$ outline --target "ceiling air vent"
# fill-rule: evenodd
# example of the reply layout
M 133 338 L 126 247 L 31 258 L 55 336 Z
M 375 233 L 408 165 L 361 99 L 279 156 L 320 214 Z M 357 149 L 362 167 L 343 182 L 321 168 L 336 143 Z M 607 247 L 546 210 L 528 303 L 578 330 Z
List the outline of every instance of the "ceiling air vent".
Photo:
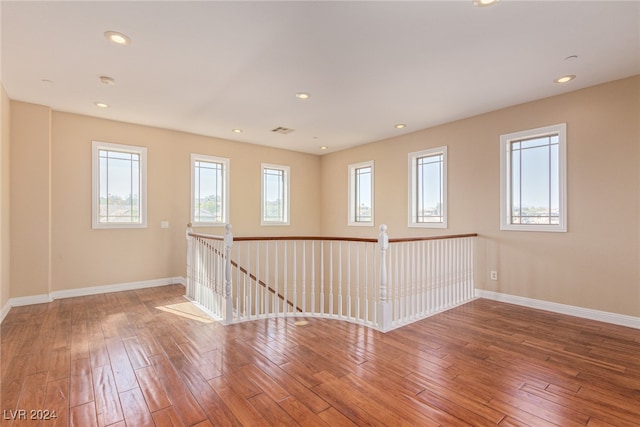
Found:
M 290 128 L 282 127 L 281 126 L 273 129 L 272 128 L 272 132 L 283 134 L 287 134 L 292 132 L 295 130 Z

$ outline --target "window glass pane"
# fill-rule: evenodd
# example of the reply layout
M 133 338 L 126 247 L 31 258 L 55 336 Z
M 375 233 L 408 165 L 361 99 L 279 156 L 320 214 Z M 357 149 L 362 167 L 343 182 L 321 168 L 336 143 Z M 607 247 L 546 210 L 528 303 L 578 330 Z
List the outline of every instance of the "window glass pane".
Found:
M 129 153 L 106 150 L 99 150 L 99 171 L 98 175 L 99 183 L 99 198 L 98 217 L 100 223 L 141 223 L 140 193 L 141 189 L 140 182 L 140 155 L 136 153 Z
M 222 163 L 199 161 L 194 161 L 194 220 L 197 222 L 223 222 L 224 178 L 224 168 Z
M 511 170 L 512 174 L 511 179 L 511 202 L 512 200 L 511 209 L 511 213 L 514 220 L 519 220 L 521 212 L 521 191 L 520 193 L 521 186 L 520 175 L 521 177 L 520 168 L 521 163 L 520 160 L 520 150 L 514 149 L 511 153 L 511 163 L 512 167 Z M 513 144 L 514 147 L 519 147 L 519 144 Z
M 521 149 L 525 149 L 538 147 L 547 146 L 549 145 L 550 137 L 548 136 L 544 136 L 542 137 L 538 137 L 530 139 L 520 141 Z
M 560 221 L 560 191 L 559 193 L 560 184 L 559 145 L 556 143 L 550 147 L 550 202 L 551 224 L 557 225 Z
M 559 224 L 559 208 L 560 204 L 559 187 L 559 140 L 557 135 L 552 135 L 524 140 L 511 143 L 511 223 L 516 224 Z
M 284 170 L 265 168 L 263 171 L 264 175 L 263 179 L 264 185 L 263 193 L 264 205 L 264 216 L 263 220 L 273 222 L 285 222 L 285 179 Z
M 363 167 L 355 169 L 355 196 L 354 205 L 355 216 L 354 220 L 357 222 L 368 222 L 372 221 L 372 212 L 371 199 L 372 189 L 371 185 L 372 181 L 372 172 L 371 167 Z
M 548 146 L 537 146 L 539 147 L 522 150 L 521 157 L 521 214 L 523 223 L 537 224 L 548 223 L 549 219 L 549 151 Z
M 434 156 L 421 157 L 417 159 L 417 210 L 416 214 L 417 222 L 442 222 L 443 218 L 442 210 L 443 204 L 443 179 L 442 170 L 443 155 L 436 155 Z
M 353 226 L 372 226 L 374 222 L 374 161 L 368 161 L 355 164 L 348 165 L 348 225 Z

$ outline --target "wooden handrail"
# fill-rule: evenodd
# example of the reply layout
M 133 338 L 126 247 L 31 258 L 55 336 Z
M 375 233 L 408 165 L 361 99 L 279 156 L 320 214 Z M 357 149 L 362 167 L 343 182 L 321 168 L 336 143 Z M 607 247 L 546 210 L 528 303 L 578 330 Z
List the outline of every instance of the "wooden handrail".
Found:
M 316 236 L 266 236 L 244 237 L 234 237 L 234 241 L 260 241 L 283 240 L 294 240 L 298 241 L 303 240 L 331 241 L 342 241 L 365 242 L 370 242 L 374 243 L 377 242 L 377 239 L 367 238 L 345 237 Z
M 391 243 L 397 243 L 417 241 L 441 240 L 446 239 L 452 239 L 472 237 L 476 237 L 479 235 L 476 233 L 469 233 L 467 234 L 445 235 L 439 236 L 419 237 L 397 238 L 390 238 L 389 241 Z
M 274 241 L 291 240 L 300 241 L 304 240 L 323 241 L 336 241 L 359 242 L 377 243 L 379 241 L 375 238 L 344 237 L 328 236 L 315 236 L 312 235 L 308 236 L 248 236 L 242 237 L 234 236 L 233 240 L 238 242 L 243 241 Z M 420 241 L 451 239 L 473 237 L 477 237 L 478 233 L 468 233 L 464 234 L 445 235 L 435 236 L 421 236 L 401 238 L 390 238 L 389 243 L 398 243 Z M 206 238 L 216 240 L 224 240 L 224 236 L 214 235 L 199 233 L 189 232 L 188 236 Z
M 361 242 L 377 243 L 378 239 L 368 238 L 346 237 L 318 236 L 267 236 L 245 237 L 238 237 L 234 236 L 234 241 L 255 241 L 286 240 L 307 240 L 330 241 L 338 241 Z M 470 233 L 466 234 L 445 235 L 439 236 L 425 236 L 401 238 L 390 238 L 389 243 L 397 243 L 417 241 L 439 240 L 472 237 L 477 237 L 477 233 Z
M 190 233 L 187 233 L 188 236 L 195 237 L 205 238 L 215 240 L 224 240 L 224 236 L 216 235 L 212 235 L 200 233 L 188 232 Z

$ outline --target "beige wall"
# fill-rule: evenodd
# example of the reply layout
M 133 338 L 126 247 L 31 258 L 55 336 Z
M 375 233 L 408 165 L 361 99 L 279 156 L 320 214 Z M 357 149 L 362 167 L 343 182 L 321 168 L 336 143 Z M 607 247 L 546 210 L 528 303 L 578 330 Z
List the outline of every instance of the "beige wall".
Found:
M 10 296 L 10 101 L 0 81 L 0 311 L 5 306 Z
M 195 153 L 230 158 L 230 219 L 235 235 L 242 236 L 264 234 L 317 234 L 320 229 L 319 188 L 319 158 L 311 155 L 142 126 L 59 112 L 54 112 L 52 122 L 53 161 L 52 180 L 52 229 L 53 291 L 103 285 L 184 276 L 186 252 L 185 228 L 190 216 L 190 154 Z M 91 146 L 92 140 L 143 146 L 147 147 L 148 191 L 148 227 L 144 229 L 96 230 L 91 229 Z M 291 169 L 291 227 L 260 227 L 260 166 L 261 162 L 289 165 Z M 199 228 L 195 231 L 222 235 L 224 228 Z M 169 221 L 169 229 L 160 229 L 160 221 Z
M 51 273 L 50 250 L 51 241 L 50 236 L 50 185 L 51 179 L 50 156 L 51 152 L 50 129 L 51 111 L 48 107 L 11 101 L 11 114 L 10 137 L 11 144 L 10 155 L 11 164 L 10 173 L 11 190 L 10 195 L 11 238 L 10 242 L 11 260 L 11 297 L 47 294 L 50 290 Z
M 376 236 L 378 224 L 387 223 L 391 237 L 476 232 L 480 234 L 478 258 L 483 266 L 478 275 L 476 286 L 486 290 L 634 316 L 640 315 L 640 84 L 638 76 L 482 115 L 328 155 L 322 156 L 322 233 L 332 235 Z M 501 134 L 567 122 L 568 178 L 568 233 L 543 233 L 499 231 L 499 138 Z M 408 228 L 407 223 L 407 153 L 443 145 L 448 146 L 448 182 L 449 226 L 447 230 Z M 347 227 L 347 168 L 349 164 L 370 160 L 375 161 L 375 227 Z M 490 270 L 498 270 L 499 281 L 488 280 Z
M 480 234 L 478 260 L 482 267 L 476 284 L 481 289 L 640 317 L 640 76 L 478 116 L 321 157 L 154 128 L 52 111 L 45 107 L 12 101 L 10 127 L 11 153 L 11 278 L 10 297 L 41 295 L 47 292 L 184 275 L 185 253 L 184 226 L 189 220 L 190 152 L 231 158 L 231 220 L 236 235 L 281 234 L 377 236 L 377 227 L 347 227 L 347 164 L 375 160 L 376 224 L 387 223 L 391 237 L 476 232 Z M 568 233 L 532 233 L 499 231 L 499 135 L 506 133 L 564 122 L 568 125 Z M 130 230 L 91 230 L 91 140 L 148 146 L 148 228 Z M 448 145 L 449 167 L 449 230 L 412 229 L 407 227 L 407 153 L 440 145 Z M 292 225 L 288 227 L 260 227 L 260 162 L 291 165 Z M 2 147 L 5 154 L 8 123 L 2 121 Z M 498 270 L 500 281 L 488 281 L 489 270 Z M 170 221 L 170 229 L 160 229 L 160 221 Z M 221 228 L 198 231 L 221 234 Z M 8 198 L 3 177 L 2 199 Z

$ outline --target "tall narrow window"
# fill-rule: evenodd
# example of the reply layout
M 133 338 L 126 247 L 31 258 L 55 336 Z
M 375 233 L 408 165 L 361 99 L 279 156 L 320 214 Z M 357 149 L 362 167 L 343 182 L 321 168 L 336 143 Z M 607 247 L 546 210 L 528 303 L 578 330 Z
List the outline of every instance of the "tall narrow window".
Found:
M 506 230 L 539 231 L 566 231 L 566 123 L 501 136 L 501 229 Z
M 191 213 L 193 226 L 219 226 L 228 223 L 228 216 L 229 160 L 225 158 L 221 158 L 195 154 L 191 154 L 192 184 Z
M 146 147 L 141 147 L 93 141 L 92 146 L 92 182 L 93 186 L 92 209 L 92 228 L 137 228 L 146 227 Z
M 361 163 L 349 165 L 349 192 L 348 225 L 353 226 L 373 226 L 373 199 L 374 180 L 373 175 L 374 165 L 373 161 L 369 161 Z
M 447 228 L 447 146 L 417 152 L 409 153 L 409 227 Z
M 261 225 L 289 225 L 289 167 L 285 166 L 266 164 L 262 164 L 262 208 L 261 210 L 262 216 Z

